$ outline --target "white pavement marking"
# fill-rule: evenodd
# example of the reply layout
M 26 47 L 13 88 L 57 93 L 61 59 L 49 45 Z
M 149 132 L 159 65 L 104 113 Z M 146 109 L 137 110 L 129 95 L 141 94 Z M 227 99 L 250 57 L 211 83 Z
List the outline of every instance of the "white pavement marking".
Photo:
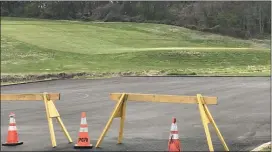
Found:
M 252 150 L 253 151 L 260 151 L 264 148 L 268 147 L 270 145 L 271 148 L 271 141 L 266 143 L 265 143 L 259 146 Z

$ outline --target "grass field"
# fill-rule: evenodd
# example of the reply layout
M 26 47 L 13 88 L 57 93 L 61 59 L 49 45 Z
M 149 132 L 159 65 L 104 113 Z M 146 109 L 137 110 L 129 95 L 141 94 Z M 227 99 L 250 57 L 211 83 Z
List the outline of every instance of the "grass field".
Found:
M 270 75 L 270 40 L 242 40 L 229 37 L 195 31 L 180 27 L 159 24 L 137 23 L 110 23 L 88 22 L 55 21 L 49 20 L 23 19 L 13 18 L 1 18 L 1 76 L 6 75 L 20 75 L 37 74 L 60 73 L 62 72 L 73 73 L 81 72 L 100 73 L 112 72 L 113 73 L 133 71 L 140 74 L 183 74 L 206 75 Z

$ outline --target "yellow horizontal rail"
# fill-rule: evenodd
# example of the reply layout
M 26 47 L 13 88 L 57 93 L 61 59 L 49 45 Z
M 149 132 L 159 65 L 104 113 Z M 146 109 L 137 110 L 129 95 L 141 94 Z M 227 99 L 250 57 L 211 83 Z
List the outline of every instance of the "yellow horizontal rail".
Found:
M 198 103 L 197 98 L 196 96 L 185 96 L 169 95 L 151 94 L 142 94 L 130 93 L 126 93 L 128 102 L 129 101 L 133 101 L 152 102 L 157 102 L 176 103 L 183 103 L 194 104 Z M 214 105 L 217 104 L 217 97 L 203 97 L 204 103 L 206 104 L 210 104 Z M 122 94 L 123 93 L 111 93 L 110 95 L 110 99 L 116 101 L 118 101 L 120 98 Z
M 1 102 L 4 101 L 33 101 L 44 100 L 43 97 L 43 93 L 32 93 L 27 94 L 1 94 Z M 50 100 L 60 100 L 60 93 L 48 93 L 47 95 Z

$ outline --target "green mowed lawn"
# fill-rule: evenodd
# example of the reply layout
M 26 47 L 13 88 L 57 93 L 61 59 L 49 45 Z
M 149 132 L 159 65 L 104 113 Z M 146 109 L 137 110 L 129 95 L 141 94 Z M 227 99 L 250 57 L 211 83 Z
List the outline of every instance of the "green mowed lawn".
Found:
M 129 72 L 158 71 L 170 74 L 189 74 L 193 73 L 199 75 L 270 75 L 270 41 L 266 40 L 264 41 L 242 40 L 229 37 L 195 31 L 180 27 L 159 24 L 137 23 L 109 23 L 87 22 L 56 21 L 46 20 L 8 18 L 2 18 L 1 23 L 1 75 L 8 74 L 37 74 L 66 72 L 70 73 L 85 72 Z M 233 48 L 243 48 L 241 50 Z

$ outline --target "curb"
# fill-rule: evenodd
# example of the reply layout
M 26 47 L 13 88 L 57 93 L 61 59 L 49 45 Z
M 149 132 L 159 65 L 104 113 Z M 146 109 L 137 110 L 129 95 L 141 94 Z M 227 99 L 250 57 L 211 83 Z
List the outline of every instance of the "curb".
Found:
M 269 76 L 227 76 L 221 75 L 223 76 L 218 76 L 206 75 L 208 76 L 202 75 L 155 75 L 151 76 L 147 75 L 143 75 L 133 76 L 125 75 L 123 76 L 118 76 L 121 77 L 271 77 Z M 63 80 L 68 78 L 52 78 L 54 79 L 39 80 L 35 81 L 21 82 L 8 84 L 4 84 L 2 85 L 1 83 L 1 87 L 8 86 L 16 85 L 25 84 L 33 83 L 44 82 L 50 81 Z M 113 78 L 115 77 L 110 77 Z
M 121 76 L 124 77 L 272 77 L 270 76 L 231 76 L 225 75 L 227 76 L 221 75 L 223 76 L 210 75 L 204 76 L 206 75 L 158 75 L 150 76 L 146 75 L 148 76 L 142 75 L 138 75 L 140 76 Z
M 35 83 L 42 82 L 53 81 L 60 80 L 62 79 L 49 79 L 47 80 L 41 80 L 33 81 L 25 82 L 21 82 L 15 83 L 17 82 L 14 83 L 8 84 L 4 84 L 2 85 L 1 83 L 1 87 L 6 86 L 18 85 L 23 84 Z
M 20 82 L 16 83 L 18 82 L 7 84 L 1 84 L 1 87 L 7 86 L 18 85 L 25 84 L 34 83 L 45 82 L 50 81 L 65 80 L 73 80 L 73 78 L 56 78 L 52 79 L 40 80 L 35 81 L 34 79 L 34 81 Z M 115 77 L 109 77 L 112 78 L 117 78 Z M 105 78 L 107 77 L 103 78 L 103 79 L 107 79 Z
M 252 150 L 253 151 L 260 151 L 264 148 L 268 147 L 270 145 L 271 148 L 271 141 L 266 143 L 265 143 L 259 146 Z

